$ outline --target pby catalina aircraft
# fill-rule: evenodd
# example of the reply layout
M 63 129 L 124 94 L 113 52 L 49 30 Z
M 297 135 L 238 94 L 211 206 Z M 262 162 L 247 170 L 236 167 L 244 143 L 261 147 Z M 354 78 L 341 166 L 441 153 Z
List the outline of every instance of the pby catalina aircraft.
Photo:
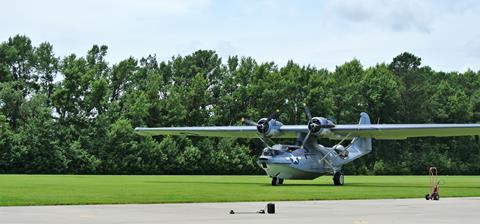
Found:
M 266 147 L 257 162 L 272 179 L 272 185 L 281 185 L 285 179 L 314 179 L 324 174 L 333 174 L 333 185 L 344 185 L 344 176 L 342 172 L 342 166 L 371 152 L 372 148 L 372 138 L 379 139 L 405 139 L 411 137 L 422 137 L 433 136 L 437 137 L 454 136 L 480 135 L 480 124 L 371 124 L 368 113 L 362 112 L 358 124 L 337 125 L 324 117 L 312 117 L 309 110 L 305 107 L 305 112 L 309 121 L 306 125 L 284 125 L 276 119 L 275 113 L 268 118 L 262 118 L 258 122 L 246 121 L 253 126 L 221 126 L 199 127 L 162 127 L 150 128 L 138 127 L 134 130 L 141 135 L 174 135 L 247 138 L 259 138 L 265 143 Z M 266 142 L 273 138 L 296 138 L 298 143 L 294 145 L 288 145 L 276 144 L 271 146 Z M 328 147 L 318 144 L 317 138 L 326 138 L 340 140 L 340 142 L 332 147 Z M 347 139 L 352 141 L 345 147 L 341 144 Z

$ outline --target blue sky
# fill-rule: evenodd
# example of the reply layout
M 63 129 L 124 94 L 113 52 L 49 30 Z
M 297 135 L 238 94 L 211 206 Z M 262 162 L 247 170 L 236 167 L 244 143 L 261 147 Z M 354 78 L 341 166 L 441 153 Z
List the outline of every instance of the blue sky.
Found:
M 388 1 L 374 0 L 368 1 L 352 0 L 336 1 L 226 0 L 222 1 L 210 0 L 124 0 L 93 0 L 73 1 L 51 0 L 17 0 L 1 2 L 2 10 L 0 17 L 0 41 L 16 34 L 24 34 L 30 37 L 35 44 L 45 41 L 53 43 L 55 54 L 62 57 L 72 52 L 82 56 L 94 44 L 105 44 L 109 46 L 108 61 L 115 63 L 130 56 L 139 57 L 155 54 L 163 61 L 175 55 L 187 55 L 198 49 L 214 49 L 224 58 L 230 55 L 250 56 L 261 62 L 272 61 L 282 65 L 290 59 L 301 64 L 330 69 L 354 58 L 358 59 L 367 67 L 383 62 L 390 62 L 393 57 L 404 51 L 409 51 L 422 58 L 423 63 L 437 70 L 451 71 L 480 70 L 480 1 L 430 1 L 394 0 Z

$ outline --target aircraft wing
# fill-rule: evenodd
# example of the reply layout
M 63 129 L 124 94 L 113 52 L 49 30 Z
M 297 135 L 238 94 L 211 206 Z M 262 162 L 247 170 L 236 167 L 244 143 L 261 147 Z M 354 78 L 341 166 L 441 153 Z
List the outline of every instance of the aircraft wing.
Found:
M 378 139 L 404 139 L 412 137 L 437 137 L 460 136 L 467 136 L 480 135 L 480 124 L 363 124 L 359 125 L 337 125 L 330 130 L 337 135 L 344 136 L 349 135 L 353 137 L 368 137 Z
M 220 137 L 227 137 L 250 138 L 258 138 L 259 136 L 257 131 L 256 126 L 214 126 L 202 127 L 199 126 L 195 127 L 152 127 L 154 128 L 139 127 L 135 128 L 135 132 L 141 135 L 149 136 L 160 135 L 174 135 L 197 136 Z M 298 132 L 308 132 L 308 129 L 306 125 L 283 125 L 280 129 L 280 134 L 274 138 L 295 138 Z
M 349 138 L 358 137 L 367 137 L 377 139 L 404 139 L 414 137 L 437 137 L 460 136 L 467 136 L 480 135 L 480 124 L 355 124 L 353 125 L 337 125 L 329 130 L 333 134 L 324 137 L 334 139 L 340 139 L 346 136 Z M 197 136 L 220 137 L 257 138 L 259 137 L 256 126 L 213 126 L 203 127 L 199 126 L 197 127 L 156 127 L 152 128 L 140 127 L 135 128 L 135 132 L 141 135 L 149 136 L 160 135 L 174 135 Z M 308 133 L 307 125 L 284 125 L 280 127 L 280 134 L 273 138 L 296 138 L 297 133 Z

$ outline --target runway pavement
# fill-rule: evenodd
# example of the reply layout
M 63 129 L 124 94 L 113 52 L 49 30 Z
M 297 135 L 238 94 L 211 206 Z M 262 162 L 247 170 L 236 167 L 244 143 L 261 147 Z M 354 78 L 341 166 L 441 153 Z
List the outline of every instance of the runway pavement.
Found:
M 171 204 L 125 205 L 93 205 L 71 206 L 40 206 L 0 207 L 0 224 L 36 223 L 61 224 L 69 224 L 86 223 L 90 224 L 103 223 L 139 223 L 143 224 L 152 223 L 245 223 L 249 224 L 258 223 L 292 224 L 309 223 L 334 223 L 365 224 L 380 223 L 384 224 L 403 223 L 460 223 L 464 224 L 471 223 L 480 223 L 480 198 L 443 198 L 439 201 L 429 201 L 420 198 L 416 199 L 359 200 L 316 201 L 275 202 L 276 214 L 229 214 L 230 210 L 241 212 L 254 212 L 264 208 L 268 202 L 226 203 L 205 203 Z

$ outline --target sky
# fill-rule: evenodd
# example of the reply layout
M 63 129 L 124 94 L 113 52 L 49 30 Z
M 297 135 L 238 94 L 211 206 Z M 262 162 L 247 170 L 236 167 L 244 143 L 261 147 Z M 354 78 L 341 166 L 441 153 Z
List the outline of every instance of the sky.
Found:
M 190 54 L 199 49 L 214 50 L 224 59 L 231 55 L 250 56 L 260 62 L 274 62 L 283 66 L 289 59 L 300 64 L 333 70 L 338 65 L 356 58 L 367 68 L 383 62 L 389 63 L 398 54 L 408 51 L 422 58 L 422 63 L 436 70 L 453 71 L 480 70 L 480 1 L 458 0 L 454 1 L 438 0 L 345 0 L 339 1 L 315 0 L 309 1 L 255 0 L 68 0 L 0 0 L 0 41 L 5 41 L 18 33 L 30 37 L 35 45 L 45 42 L 52 43 L 56 55 L 62 57 L 72 53 L 84 56 L 93 44 L 104 44 L 109 47 L 107 59 L 110 63 L 116 63 L 131 56 L 139 58 L 154 54 L 161 60 L 168 60 L 173 56 Z

